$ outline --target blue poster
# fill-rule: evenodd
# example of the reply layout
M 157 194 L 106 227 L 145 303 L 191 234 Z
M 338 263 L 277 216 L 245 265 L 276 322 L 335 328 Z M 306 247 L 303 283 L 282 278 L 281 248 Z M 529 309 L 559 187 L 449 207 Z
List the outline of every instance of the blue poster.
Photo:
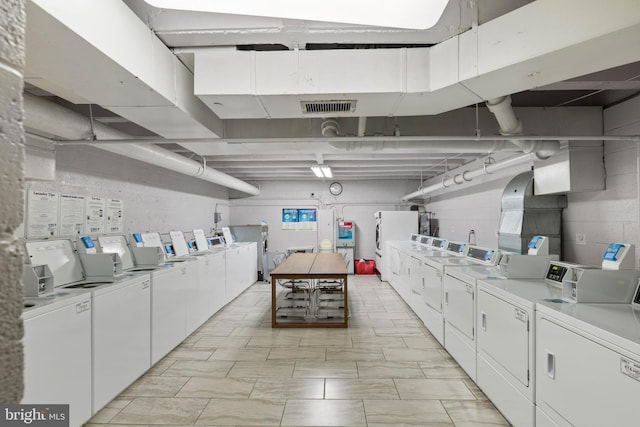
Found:
M 282 230 L 309 231 L 313 231 L 317 230 L 317 223 L 316 208 L 282 208 Z

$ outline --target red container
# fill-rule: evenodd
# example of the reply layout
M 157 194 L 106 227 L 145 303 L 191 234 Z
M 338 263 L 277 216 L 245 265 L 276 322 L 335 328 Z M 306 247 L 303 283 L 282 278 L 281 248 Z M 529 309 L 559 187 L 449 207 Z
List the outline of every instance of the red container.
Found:
M 355 260 L 354 262 L 355 270 L 355 274 L 375 274 L 375 266 L 376 268 L 375 260 Z

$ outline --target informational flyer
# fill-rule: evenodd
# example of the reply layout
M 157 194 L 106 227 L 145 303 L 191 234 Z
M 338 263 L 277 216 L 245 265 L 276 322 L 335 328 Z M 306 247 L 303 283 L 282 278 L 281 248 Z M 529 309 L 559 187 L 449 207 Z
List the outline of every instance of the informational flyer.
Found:
M 311 231 L 316 231 L 317 229 L 316 209 L 310 209 L 298 209 L 298 230 Z
M 107 204 L 106 217 L 106 229 L 108 233 L 118 233 L 123 232 L 123 201 L 118 199 L 108 199 Z
M 313 231 L 317 230 L 317 217 L 315 208 L 282 208 L 282 230 L 308 231 Z
M 297 230 L 298 213 L 298 209 L 284 208 L 282 210 L 282 230 Z
M 85 210 L 84 233 L 99 234 L 105 233 L 106 223 L 105 219 L 106 219 L 105 213 L 106 209 L 106 198 L 98 197 L 90 196 L 92 197 L 86 197 L 85 202 Z
M 66 194 L 60 194 L 59 211 L 59 215 L 60 227 L 59 236 L 71 236 L 83 234 L 84 222 L 85 196 Z
M 31 239 L 45 238 L 58 236 L 58 218 L 59 194 L 54 192 L 42 191 L 34 191 L 32 190 L 28 192 L 27 199 L 26 238 Z

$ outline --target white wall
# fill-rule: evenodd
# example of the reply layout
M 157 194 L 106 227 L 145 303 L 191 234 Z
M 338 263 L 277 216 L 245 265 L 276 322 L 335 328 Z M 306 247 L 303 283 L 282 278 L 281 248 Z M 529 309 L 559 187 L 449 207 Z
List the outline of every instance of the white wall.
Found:
M 261 183 L 261 195 L 251 198 L 231 201 L 230 215 L 232 224 L 240 225 L 247 224 L 259 224 L 263 219 L 269 225 L 269 251 L 284 251 L 287 247 L 309 245 L 317 248 L 321 237 L 315 232 L 282 230 L 281 215 L 283 208 L 306 208 L 329 209 L 335 218 L 342 218 L 356 222 L 356 258 L 373 259 L 375 254 L 375 227 L 374 212 L 380 210 L 408 210 L 413 203 L 404 203 L 399 200 L 401 196 L 417 189 L 419 181 L 388 180 L 364 181 L 343 181 L 343 193 L 338 196 L 329 195 L 328 188 L 331 181 L 311 180 L 298 182 L 292 181 L 269 181 Z
M 27 181 L 25 189 L 42 190 L 119 199 L 124 201 L 124 227 L 127 234 L 133 232 L 156 231 L 163 233 L 173 230 L 189 231 L 195 228 L 202 228 L 208 233 L 214 226 L 213 214 L 216 209 L 222 214 L 222 222 L 219 226 L 227 225 L 229 220 L 228 191 L 220 186 L 116 155 L 90 147 L 66 146 L 57 148 L 55 181 Z

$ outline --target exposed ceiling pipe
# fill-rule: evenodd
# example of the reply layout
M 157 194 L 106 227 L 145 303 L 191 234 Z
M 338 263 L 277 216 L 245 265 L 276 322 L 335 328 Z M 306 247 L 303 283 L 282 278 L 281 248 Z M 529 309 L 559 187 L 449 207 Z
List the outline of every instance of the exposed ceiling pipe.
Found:
M 498 122 L 501 135 L 509 137 L 522 135 L 523 129 L 522 123 L 517 117 L 511 105 L 512 100 L 510 95 L 502 97 L 491 99 L 486 102 L 487 107 L 494 115 Z M 560 148 L 544 147 L 540 146 L 540 141 L 524 141 L 516 138 L 509 140 L 514 144 L 520 148 L 523 153 L 537 153 L 539 158 L 547 158 L 557 152 Z
M 96 137 L 115 140 L 122 139 L 131 139 L 131 136 L 98 122 L 91 123 L 89 119 L 60 105 L 30 94 L 24 93 L 25 127 L 62 138 L 76 139 L 87 138 L 91 136 L 93 131 Z M 104 150 L 140 161 L 158 166 L 191 176 L 251 195 L 257 195 L 261 192 L 258 188 L 243 181 L 162 148 L 151 145 L 133 144 L 110 144 L 104 145 L 92 144 L 88 139 L 84 145 L 91 145 Z
M 441 182 L 428 186 L 409 194 L 403 196 L 401 200 L 406 201 L 412 199 L 417 198 L 432 192 L 470 181 L 474 178 L 484 175 L 492 173 L 505 168 L 518 165 L 540 159 L 535 153 L 526 153 L 521 155 L 509 158 L 493 163 L 485 163 L 483 167 L 471 170 L 466 170 L 461 173 L 452 176 L 448 178 L 444 178 Z

